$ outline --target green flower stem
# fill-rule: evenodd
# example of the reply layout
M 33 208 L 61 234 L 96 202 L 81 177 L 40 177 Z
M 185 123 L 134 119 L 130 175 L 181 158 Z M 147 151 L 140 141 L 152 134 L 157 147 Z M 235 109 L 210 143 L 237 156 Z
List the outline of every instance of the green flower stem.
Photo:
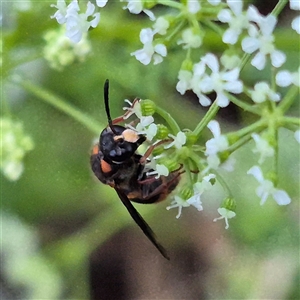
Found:
M 289 0 L 281 0 L 277 2 L 277 4 L 271 13 L 273 15 L 277 17 L 278 17 L 278 16 L 286 5 L 288 1 Z
M 241 108 L 246 111 L 250 112 L 257 115 L 261 115 L 261 111 L 259 109 L 252 106 L 240 100 L 231 94 L 227 93 L 227 95 L 231 102 L 235 104 L 237 106 Z
M 298 98 L 299 96 L 299 87 L 295 86 L 292 86 L 286 94 L 285 96 L 279 104 L 278 107 L 282 112 L 283 115 L 290 107 L 293 103 L 298 93 Z
M 295 125 L 300 126 L 300 119 L 295 117 L 287 117 L 283 116 L 281 119 L 281 121 L 283 124 L 283 126 L 292 124 Z
M 174 132 L 175 136 L 179 131 L 181 131 L 179 126 L 173 117 L 163 109 L 158 106 L 156 108 L 156 113 L 160 115 L 168 124 L 173 134 Z
M 228 196 L 228 197 L 233 198 L 232 193 L 228 185 L 221 175 L 216 171 L 214 171 L 214 173 L 216 176 L 217 181 L 218 181 L 226 192 L 227 192 Z
M 194 128 L 193 135 L 197 136 L 197 138 L 199 138 L 203 130 L 207 125 L 209 122 L 209 121 L 213 119 L 217 113 L 219 109 L 218 104 L 217 106 L 216 100 L 210 107 L 209 109 L 203 118 L 199 123 L 195 129 Z
M 228 150 L 230 154 L 235 152 L 238 149 L 243 146 L 250 140 L 251 140 L 251 135 L 249 134 L 247 135 L 242 137 L 236 142 L 228 148 Z
M 24 89 L 38 97 L 40 99 L 51 105 L 61 111 L 68 115 L 96 134 L 98 135 L 101 130 L 101 125 L 90 117 L 90 116 L 82 112 L 78 109 L 72 106 L 64 100 L 56 95 L 44 89 L 37 86 L 29 81 L 21 80 L 19 78 L 18 82 Z
M 251 54 L 249 54 L 245 53 L 242 58 L 240 65 L 240 71 L 244 70 L 243 69 L 246 65 L 250 59 L 251 58 Z
M 236 132 L 226 134 L 228 135 L 229 140 L 236 139 L 234 140 L 238 140 L 232 144 L 228 149 L 230 153 L 232 153 L 249 141 L 251 138 L 251 133 L 255 132 L 257 133 L 261 131 L 268 126 L 266 120 L 263 119 L 248 126 L 243 128 Z
M 173 38 L 174 37 L 181 31 L 186 24 L 186 20 L 182 20 L 174 29 L 165 39 L 165 41 L 169 41 L 168 42 L 172 40 Z
M 201 22 L 209 28 L 220 36 L 222 36 L 224 32 L 221 27 L 214 22 L 213 22 L 209 20 L 202 20 Z

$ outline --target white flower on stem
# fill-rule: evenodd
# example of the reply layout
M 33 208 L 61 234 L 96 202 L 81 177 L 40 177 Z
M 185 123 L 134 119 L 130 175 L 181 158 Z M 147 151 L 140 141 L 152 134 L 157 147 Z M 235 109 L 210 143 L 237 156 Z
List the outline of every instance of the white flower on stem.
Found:
M 149 17 L 151 21 L 154 21 L 155 19 L 155 17 L 152 11 L 143 8 L 143 1 L 141 0 L 126 0 L 124 1 L 128 2 L 127 6 L 126 6 L 122 9 L 127 9 L 133 14 L 139 14 L 142 12 L 144 12 Z
M 167 167 L 165 165 L 161 164 L 156 164 L 155 169 L 154 171 L 147 172 L 146 174 L 147 176 L 156 175 L 155 178 L 157 179 L 161 176 L 167 176 L 169 175 L 169 171 Z
M 252 100 L 256 103 L 261 103 L 267 101 L 265 100 L 270 100 L 276 102 L 280 101 L 280 94 L 273 91 L 268 84 L 269 83 L 263 82 L 259 82 L 255 84 L 254 89 L 253 91 L 250 91 L 250 93 Z
M 260 155 L 260 157 L 258 161 L 259 164 L 262 164 L 267 157 L 273 157 L 275 152 L 274 148 L 270 146 L 270 145 L 267 140 L 264 139 L 259 135 L 255 133 L 254 133 L 251 135 L 254 140 L 256 145 L 255 149 L 253 149 L 253 153 L 259 153 Z
M 265 69 L 266 61 L 266 56 L 270 55 L 271 62 L 274 67 L 278 68 L 284 63 L 286 59 L 286 55 L 282 51 L 276 50 L 274 43 L 274 37 L 272 33 L 275 28 L 277 21 L 276 17 L 273 15 L 269 15 L 265 17 L 261 16 L 257 10 L 257 9 L 252 6 L 250 6 L 247 12 L 248 17 L 250 21 L 256 22 L 259 29 L 255 25 L 250 26 L 248 31 L 249 37 L 244 38 L 242 42 L 242 49 L 247 53 L 251 54 L 258 51 L 250 63 L 259 70 Z
M 243 29 L 247 29 L 249 26 L 249 21 L 246 12 L 243 12 L 243 1 L 239 0 L 235 0 L 237 1 L 227 1 L 227 5 L 228 5 L 230 9 L 224 9 L 220 11 L 217 17 L 222 23 L 228 23 L 229 27 L 224 33 L 222 39 L 224 43 L 232 44 L 236 43 L 240 34 L 242 33 Z
M 294 18 L 291 24 L 292 29 L 296 31 L 299 35 L 300 33 L 300 16 L 298 16 Z M 290 8 L 293 10 L 300 10 L 300 1 L 298 0 L 291 0 L 289 1 L 290 3 Z
M 191 204 L 186 201 L 188 200 L 185 200 L 180 197 L 176 195 L 175 197 L 174 195 L 174 199 L 171 203 L 171 205 L 166 207 L 167 210 L 169 210 L 173 208 L 177 208 L 178 206 L 178 214 L 176 216 L 177 220 L 181 215 L 183 206 L 184 207 L 189 207 Z
M 216 218 L 212 221 L 215 222 L 219 220 L 224 219 L 225 221 L 225 225 L 226 223 L 225 229 L 227 229 L 229 228 L 229 224 L 228 219 L 230 219 L 236 216 L 236 214 L 235 212 L 230 210 L 223 207 L 217 209 L 218 213 L 222 216 L 217 218 Z
M 157 33 L 161 35 L 165 35 L 167 32 L 168 27 L 169 29 L 169 22 L 166 18 L 162 17 L 158 17 L 156 21 L 153 26 L 154 30 L 154 34 L 156 34 Z
M 182 147 L 186 142 L 186 135 L 182 132 L 181 131 L 177 133 L 176 138 L 174 135 L 170 134 L 167 136 L 169 136 L 174 140 L 171 143 L 164 147 L 166 149 L 168 149 L 174 146 L 178 149 L 181 149 Z
M 199 34 L 195 33 L 195 32 L 192 28 L 188 28 L 182 32 L 182 39 L 178 40 L 177 44 L 179 45 L 183 44 L 183 49 L 193 48 L 197 48 L 201 46 L 202 42 L 202 38 Z
M 135 102 L 133 103 L 131 102 L 127 99 L 123 100 L 131 106 L 127 107 L 123 107 L 123 111 L 124 110 L 128 111 L 125 114 L 124 119 L 126 119 L 133 115 L 134 113 L 140 120 L 142 116 L 142 114 L 140 100 L 133 101 Z
M 297 142 L 300 144 L 300 130 L 296 130 L 298 131 L 295 131 L 294 136 Z
M 187 0 L 187 6 L 188 12 L 192 14 L 196 14 L 201 8 L 200 1 L 196 0 Z
M 207 157 L 208 168 L 207 168 L 202 172 L 205 173 L 210 169 L 216 169 L 221 165 L 221 161 L 218 155 L 219 152 L 222 152 L 228 149 L 229 145 L 227 138 L 223 135 L 221 135 L 221 132 L 220 127 L 218 122 L 214 120 L 213 120 L 208 123 L 207 127 L 209 128 L 212 133 L 214 137 L 206 142 L 206 147 L 205 154 Z M 229 159 L 225 162 L 224 169 L 228 171 L 234 170 L 233 169 L 235 161 L 234 159 Z
M 247 174 L 253 175 L 255 178 L 260 184 L 256 190 L 257 195 L 261 200 L 260 204 L 263 205 L 269 196 L 272 196 L 275 201 L 276 201 L 278 205 L 285 205 L 290 204 L 291 200 L 288 194 L 283 190 L 278 189 L 274 187 L 274 184 L 270 180 L 264 179 L 263 174 L 259 166 L 253 166 L 252 168 L 248 170 Z
M 185 70 L 180 70 L 178 76 L 179 81 L 178 82 L 176 86 L 176 90 L 182 95 L 188 90 L 191 89 L 192 85 L 191 84 L 192 76 L 193 76 L 192 72 Z
M 64 0 L 57 0 L 57 5 L 52 4 L 49 6 L 57 8 L 59 10 L 50 18 L 56 18 L 57 22 L 60 24 L 62 24 L 66 22 L 67 6 Z
M 78 43 L 81 39 L 83 34 L 87 32 L 91 26 L 92 27 L 95 28 L 98 24 L 100 20 L 100 13 L 94 13 L 95 9 L 95 5 L 90 2 L 87 3 L 87 8 L 85 13 L 79 14 L 80 9 L 77 0 L 73 0 L 67 7 L 66 20 L 66 36 L 71 39 L 74 43 Z M 92 16 L 93 18 L 92 20 L 88 21 Z
M 215 100 L 219 107 L 224 107 L 228 106 L 229 102 L 226 92 L 237 94 L 243 92 L 243 86 L 242 81 L 238 80 L 240 71 L 238 67 L 228 71 L 227 70 L 221 71 L 218 60 L 216 56 L 208 52 L 201 60 L 211 71 L 211 75 L 204 74 L 203 77 L 195 75 L 197 79 L 199 78 L 198 82 L 193 81 L 193 90 L 199 97 L 199 93 L 209 93 L 215 91 L 217 95 Z M 206 98 L 199 98 L 199 100 L 202 105 L 206 105 L 211 103 L 210 99 Z M 203 102 L 200 101 L 203 100 Z
M 286 70 L 279 71 L 276 75 L 276 83 L 277 85 L 282 87 L 286 87 L 292 84 L 297 85 L 295 86 L 300 86 L 300 66 L 296 72 L 290 72 Z
M 154 120 L 152 116 L 149 116 L 145 117 L 141 117 L 140 121 L 136 126 L 135 130 L 140 134 L 142 134 L 146 136 L 147 140 L 151 141 L 153 139 L 157 132 L 157 125 L 153 123 Z M 152 122 L 151 120 L 152 117 Z
M 146 65 L 150 64 L 152 57 L 154 61 L 154 64 L 158 64 L 162 62 L 163 61 L 163 57 L 166 57 L 167 53 L 167 49 L 165 45 L 163 44 L 159 44 L 153 45 L 153 41 L 154 33 L 150 28 L 145 28 L 147 29 L 142 29 L 140 33 L 140 41 L 144 44 L 143 48 L 131 53 L 131 56 L 135 56 L 137 60 L 139 60 L 142 64 Z
M 221 134 L 220 126 L 218 122 L 214 120 L 213 120 L 208 123 L 207 127 L 209 128 L 212 133 L 214 137 L 206 142 L 206 148 L 205 155 L 208 156 L 216 154 L 223 151 L 227 150 L 229 146 L 228 140 L 227 140 L 226 136 L 222 135 Z

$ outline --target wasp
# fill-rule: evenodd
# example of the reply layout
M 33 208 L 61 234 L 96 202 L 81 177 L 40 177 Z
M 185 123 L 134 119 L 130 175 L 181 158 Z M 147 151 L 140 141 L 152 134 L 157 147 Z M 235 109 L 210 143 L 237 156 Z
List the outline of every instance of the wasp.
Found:
M 113 120 L 111 119 L 109 105 L 109 81 L 106 80 L 104 86 L 104 101 L 108 124 L 106 128 L 100 133 L 99 143 L 94 146 L 90 160 L 92 170 L 97 178 L 103 183 L 108 185 L 115 189 L 120 199 L 133 219 L 148 238 L 164 257 L 169 259 L 166 251 L 163 246 L 159 243 L 153 231 L 131 203 L 132 202 L 147 204 L 155 203 L 164 200 L 178 184 L 181 174 L 178 170 L 170 172 L 168 176 L 161 176 L 157 178 L 153 175 L 147 174 L 154 170 L 152 169 L 145 167 L 153 150 L 157 145 L 151 145 L 143 156 L 137 153 L 138 147 L 146 141 L 146 136 L 135 131 L 131 128 L 117 125 L 117 123 L 124 121 L 125 115 Z M 134 100 L 139 102 L 139 99 Z

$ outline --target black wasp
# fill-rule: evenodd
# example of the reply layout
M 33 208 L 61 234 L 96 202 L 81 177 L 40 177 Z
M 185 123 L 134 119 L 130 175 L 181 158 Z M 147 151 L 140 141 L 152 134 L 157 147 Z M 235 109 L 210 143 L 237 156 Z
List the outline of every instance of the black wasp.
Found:
M 90 159 L 91 167 L 95 175 L 102 183 L 107 184 L 114 188 L 122 202 L 124 204 L 131 216 L 149 239 L 165 258 L 170 259 L 162 245 L 158 242 L 154 233 L 142 217 L 137 211 L 131 203 L 131 201 L 139 203 L 149 204 L 164 200 L 167 196 L 178 184 L 180 176 L 180 172 L 176 171 L 171 172 L 167 177 L 161 175 L 157 180 L 154 175 L 147 175 L 147 173 L 153 171 L 152 169 L 147 169 L 145 165 L 155 146 L 150 146 L 143 156 L 136 153 L 139 146 L 146 141 L 146 136 L 138 133 L 132 129 L 121 126 L 116 124 L 124 120 L 124 116 L 112 120 L 110 116 L 108 90 L 109 92 L 109 82 L 107 79 L 104 86 L 104 99 L 108 125 L 100 134 L 99 143 L 93 147 L 92 154 Z M 134 103 L 140 100 L 136 98 Z

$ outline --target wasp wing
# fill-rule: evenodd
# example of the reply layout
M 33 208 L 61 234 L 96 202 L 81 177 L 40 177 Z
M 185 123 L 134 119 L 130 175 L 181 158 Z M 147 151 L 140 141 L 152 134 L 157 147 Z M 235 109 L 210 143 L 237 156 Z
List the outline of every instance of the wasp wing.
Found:
M 169 260 L 170 259 L 166 251 L 162 245 L 158 242 L 154 233 L 152 230 L 142 217 L 134 207 L 126 195 L 121 191 L 117 189 L 115 189 L 123 204 L 124 204 L 131 216 L 144 233 L 153 244 L 165 258 Z

